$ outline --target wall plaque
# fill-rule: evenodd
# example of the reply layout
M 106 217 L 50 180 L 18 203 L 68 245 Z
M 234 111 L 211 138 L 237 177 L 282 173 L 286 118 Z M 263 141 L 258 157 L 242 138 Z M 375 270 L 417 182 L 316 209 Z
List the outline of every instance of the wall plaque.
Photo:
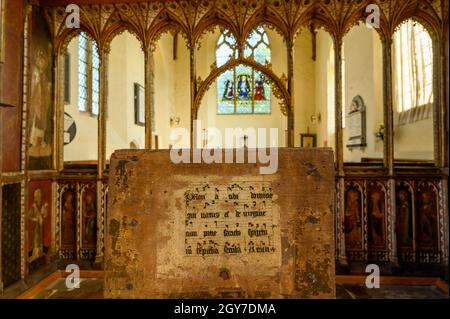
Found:
M 353 98 L 352 103 L 351 109 L 347 116 L 348 139 L 347 144 L 347 148 L 363 147 L 367 147 L 366 140 L 366 108 L 363 101 L 362 97 L 358 95 Z

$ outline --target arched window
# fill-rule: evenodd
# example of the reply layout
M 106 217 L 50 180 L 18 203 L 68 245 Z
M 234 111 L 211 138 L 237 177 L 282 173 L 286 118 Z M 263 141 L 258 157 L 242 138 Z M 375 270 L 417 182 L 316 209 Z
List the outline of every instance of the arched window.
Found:
M 78 49 L 78 107 L 79 111 L 91 113 L 93 115 L 98 115 L 99 105 L 99 63 L 100 63 L 97 46 L 96 42 L 89 37 L 86 33 L 82 32 L 79 36 Z
M 432 41 L 430 36 L 423 26 L 418 23 L 411 20 L 406 20 L 395 33 L 393 41 L 394 57 L 394 105 L 398 115 L 398 124 L 405 124 L 431 117 L 432 113 L 433 93 L 433 56 Z
M 270 113 L 270 85 L 264 74 L 248 66 L 241 64 L 221 74 L 217 80 L 218 106 L 218 114 L 259 114 Z M 253 58 L 255 62 L 262 64 L 270 63 L 271 57 L 270 46 L 268 37 L 263 27 L 257 27 L 249 36 L 245 42 L 244 53 L 244 58 Z M 224 30 L 218 40 L 216 52 L 216 62 L 218 67 L 222 66 L 233 56 L 238 58 L 238 51 L 236 39 L 229 30 Z

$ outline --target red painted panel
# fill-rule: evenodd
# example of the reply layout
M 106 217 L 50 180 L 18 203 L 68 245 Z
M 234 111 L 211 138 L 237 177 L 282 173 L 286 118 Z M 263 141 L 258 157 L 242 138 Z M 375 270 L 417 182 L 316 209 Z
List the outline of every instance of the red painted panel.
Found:
M 21 133 L 20 135 L 21 127 L 21 107 L 8 107 L 6 108 L 1 108 L 0 111 L 0 125 L 2 141 L 2 160 L 2 172 L 15 172 L 20 171 L 20 155 Z
M 7 172 L 20 171 L 20 153 L 21 131 L 22 78 L 23 50 L 23 1 L 13 0 L 6 0 L 5 5 L 5 60 L 0 81 L 0 101 L 13 107 L 2 107 L 0 114 L 0 125 L 2 141 L 2 171 Z

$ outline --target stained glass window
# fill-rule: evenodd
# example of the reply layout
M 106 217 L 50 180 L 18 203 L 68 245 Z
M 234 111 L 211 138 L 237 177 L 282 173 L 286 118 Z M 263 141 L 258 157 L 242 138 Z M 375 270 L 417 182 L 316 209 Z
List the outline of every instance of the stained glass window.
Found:
M 219 76 L 217 82 L 218 104 L 218 114 L 258 114 L 270 113 L 270 85 L 265 76 L 260 72 L 246 65 L 241 64 L 231 69 L 226 71 Z M 263 27 L 258 27 L 250 34 L 245 43 L 244 48 L 244 58 L 253 58 L 255 62 L 262 64 L 270 63 L 271 57 L 269 39 Z M 218 67 L 223 66 L 233 56 L 238 58 L 238 51 L 236 39 L 229 30 L 224 30 L 218 40 L 216 52 L 216 62 Z
M 82 32 L 79 36 L 78 47 L 78 109 L 83 112 L 89 112 L 94 115 L 98 115 L 99 105 L 99 65 L 100 61 L 96 42 L 91 39 L 86 33 Z

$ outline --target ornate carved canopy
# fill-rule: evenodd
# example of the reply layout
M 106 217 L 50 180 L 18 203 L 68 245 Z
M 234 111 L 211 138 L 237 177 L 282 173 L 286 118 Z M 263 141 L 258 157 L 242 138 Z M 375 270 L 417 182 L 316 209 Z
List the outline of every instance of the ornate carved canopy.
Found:
M 181 31 L 190 47 L 196 45 L 204 32 L 217 25 L 228 28 L 234 35 L 240 44 L 256 26 L 263 24 L 271 25 L 288 41 L 293 41 L 299 30 L 312 24 L 317 28 L 324 28 L 335 39 L 341 39 L 351 27 L 360 21 L 364 21 L 370 13 L 365 11 L 368 4 L 377 4 L 380 9 L 380 27 L 379 31 L 383 38 L 390 38 L 398 25 L 408 18 L 419 19 L 428 29 L 432 35 L 441 36 L 445 27 L 448 23 L 448 1 L 444 0 L 322 0 L 318 1 L 306 0 L 237 0 L 233 1 L 217 0 L 198 0 L 150 1 L 60 0 L 40 0 L 41 5 L 46 6 L 46 15 L 58 50 L 78 30 L 65 28 L 65 19 L 68 14 L 65 10 L 65 5 L 73 2 L 80 4 L 82 28 L 93 36 L 101 49 L 107 48 L 112 38 L 122 29 L 126 29 L 136 35 L 143 44 L 144 48 L 148 48 L 157 40 L 161 33 L 170 29 L 176 29 Z

